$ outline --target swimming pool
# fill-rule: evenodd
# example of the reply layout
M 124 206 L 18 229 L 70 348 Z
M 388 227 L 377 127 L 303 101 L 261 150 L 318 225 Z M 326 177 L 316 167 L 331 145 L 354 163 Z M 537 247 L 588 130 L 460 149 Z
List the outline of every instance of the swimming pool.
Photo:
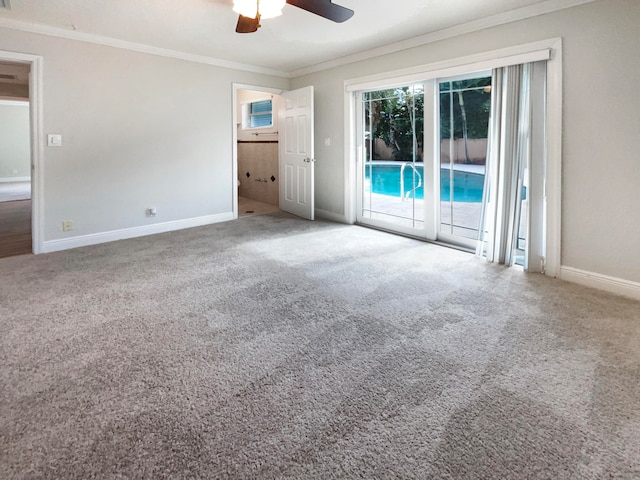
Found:
M 394 163 L 385 162 L 380 164 L 367 165 L 365 169 L 365 180 L 374 193 L 399 197 L 401 196 L 400 177 L 402 162 Z M 453 201 L 460 202 L 481 202 L 484 188 L 484 175 L 476 173 L 454 170 L 453 175 Z M 415 198 L 424 199 L 424 176 L 422 164 L 416 164 L 415 167 L 419 176 L 415 174 L 414 170 L 408 164 L 403 173 L 404 181 L 404 192 L 410 191 L 419 184 L 421 185 L 415 189 Z M 450 170 L 442 168 L 440 173 L 441 201 L 450 201 Z M 422 182 L 418 181 L 421 177 Z

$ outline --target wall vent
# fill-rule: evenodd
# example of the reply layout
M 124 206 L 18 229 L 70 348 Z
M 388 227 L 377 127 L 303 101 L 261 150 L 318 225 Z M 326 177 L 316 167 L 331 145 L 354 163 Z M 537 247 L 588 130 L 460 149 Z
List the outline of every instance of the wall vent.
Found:
M 10 0 L 0 0 L 0 9 L 11 9 Z

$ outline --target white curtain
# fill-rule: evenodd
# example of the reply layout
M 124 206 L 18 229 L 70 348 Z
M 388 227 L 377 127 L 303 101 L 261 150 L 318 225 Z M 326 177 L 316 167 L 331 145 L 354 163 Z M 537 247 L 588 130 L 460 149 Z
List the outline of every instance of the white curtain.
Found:
M 476 254 L 485 256 L 489 262 L 511 265 L 515 262 L 515 253 L 522 201 L 524 169 L 530 155 L 531 93 L 532 64 L 521 64 L 493 70 L 491 116 L 489 130 L 489 141 L 481 217 L 480 234 Z

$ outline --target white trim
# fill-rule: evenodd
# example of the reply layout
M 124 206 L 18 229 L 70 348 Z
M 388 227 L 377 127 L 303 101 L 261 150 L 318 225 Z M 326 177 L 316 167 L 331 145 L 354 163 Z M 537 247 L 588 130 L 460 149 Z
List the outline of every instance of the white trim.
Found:
M 27 182 L 31 180 L 31 177 L 3 177 L 5 178 L 0 178 L 0 183 L 12 183 L 23 182 Z
M 99 244 L 114 241 L 139 237 L 161 233 L 202 226 L 233 220 L 233 213 L 225 213 L 198 217 L 154 224 L 86 235 L 47 241 L 43 243 L 43 253 L 47 253 L 81 247 Z
M 344 217 L 347 224 L 355 224 L 357 219 L 357 202 L 356 189 L 354 188 L 357 171 L 358 146 L 354 144 L 353 140 L 356 130 L 356 101 L 355 94 L 345 94 L 344 99 L 344 128 L 345 132 L 344 151 L 344 186 Z
M 320 209 L 315 209 L 315 215 L 316 217 L 335 222 L 340 223 L 348 224 L 347 218 L 343 215 L 328 211 Z
M 425 239 L 435 242 L 440 234 L 440 223 L 441 203 L 439 195 L 431 196 L 433 201 L 429 201 L 427 192 L 440 192 L 440 178 L 441 168 L 440 161 L 441 157 L 440 127 L 439 121 L 440 115 L 440 101 L 436 101 L 438 90 L 436 82 L 432 80 L 424 82 L 424 111 L 423 148 L 423 187 L 424 196 L 423 205 L 424 214 L 423 216 Z M 427 118 L 428 111 L 432 113 L 431 118 Z M 426 152 L 432 152 L 431 156 Z
M 347 91 L 361 91 L 414 83 L 437 78 L 484 71 L 516 64 L 546 60 L 552 57 L 550 50 L 559 40 L 555 38 L 490 51 L 433 63 L 416 66 L 391 72 L 386 72 L 353 79 L 345 80 L 345 87 Z
M 31 64 L 29 89 L 31 116 L 31 146 L 32 168 L 31 176 L 32 202 L 32 248 L 35 255 L 43 252 L 45 203 L 44 194 L 44 159 L 43 94 L 44 89 L 43 74 L 43 57 L 37 56 L 32 59 Z
M 4 99 L 0 99 L 0 106 L 19 106 L 28 107 L 29 103 L 28 99 L 18 99 L 2 98 Z
M 551 46 L 552 56 L 547 63 L 547 128 L 546 132 L 547 158 L 545 177 L 546 221 L 545 274 L 554 277 L 560 275 L 561 261 L 561 240 L 562 230 L 561 226 L 562 200 L 562 147 L 563 125 L 563 68 L 562 39 L 558 38 Z
M 248 84 L 236 83 L 235 82 L 231 85 L 238 90 L 245 90 L 252 91 L 260 93 L 268 93 L 278 95 L 280 95 L 286 91 L 286 90 L 279 88 L 260 86 Z
M 462 24 L 457 25 L 434 32 L 429 33 L 406 40 L 350 55 L 293 71 L 289 73 L 289 77 L 293 78 L 310 74 L 381 56 L 467 34 L 493 27 L 542 15 L 594 2 L 595 0 L 547 0 L 540 3 L 505 12 Z
M 238 191 L 239 187 L 238 182 L 239 182 L 238 175 L 238 150 L 237 146 L 238 138 L 238 134 L 237 130 L 239 123 L 238 119 L 237 92 L 242 88 L 237 84 L 232 82 L 232 175 L 231 179 L 232 185 L 232 212 L 233 220 L 238 219 Z
M 577 269 L 570 267 L 562 266 L 560 270 L 560 278 L 563 280 L 612 293 L 635 299 L 640 301 L 640 283 L 632 281 Z
M 232 69 L 287 78 L 291 78 L 287 72 L 206 56 L 193 54 L 134 42 L 126 41 L 104 36 L 63 29 L 49 26 L 0 17 L 0 27 L 83 42 L 165 57 Z

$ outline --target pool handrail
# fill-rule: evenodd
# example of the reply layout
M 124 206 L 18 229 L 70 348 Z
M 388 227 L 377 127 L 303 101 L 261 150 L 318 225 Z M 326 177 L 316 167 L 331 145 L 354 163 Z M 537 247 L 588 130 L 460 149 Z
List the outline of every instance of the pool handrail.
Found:
M 412 162 L 406 162 L 402 164 L 400 171 L 400 195 L 403 202 L 413 192 L 415 199 L 415 191 L 422 186 L 422 178 L 420 174 L 415 166 Z M 404 190 L 404 171 L 407 165 L 411 166 L 415 173 L 419 177 L 418 185 L 412 189 L 406 192 L 406 196 Z

